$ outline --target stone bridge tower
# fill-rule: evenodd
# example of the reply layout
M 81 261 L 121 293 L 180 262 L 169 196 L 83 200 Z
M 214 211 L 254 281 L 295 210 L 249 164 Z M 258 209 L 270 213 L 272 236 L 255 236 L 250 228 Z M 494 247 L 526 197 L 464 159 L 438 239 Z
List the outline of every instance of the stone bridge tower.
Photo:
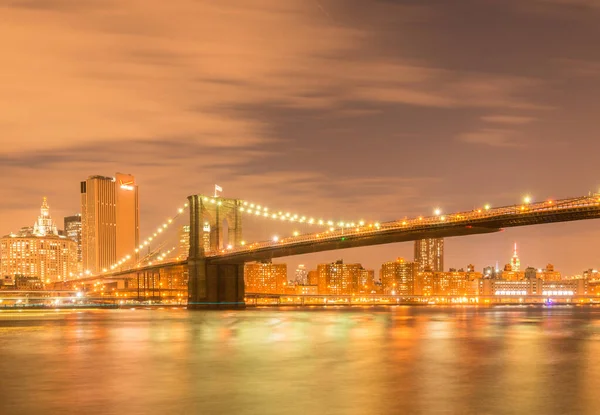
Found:
M 210 258 L 206 258 L 206 253 L 226 249 L 228 245 L 235 247 L 241 243 L 242 237 L 242 222 L 240 208 L 242 204 L 241 200 L 199 195 L 188 196 L 190 216 L 190 248 L 188 260 L 189 281 L 188 296 L 188 308 L 239 308 L 244 307 L 244 291 L 243 264 L 211 264 Z

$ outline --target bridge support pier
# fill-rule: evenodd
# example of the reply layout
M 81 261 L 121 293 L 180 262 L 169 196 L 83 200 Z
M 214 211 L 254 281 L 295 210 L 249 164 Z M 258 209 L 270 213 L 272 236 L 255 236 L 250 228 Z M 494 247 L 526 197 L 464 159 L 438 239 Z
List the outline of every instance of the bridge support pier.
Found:
M 188 291 L 188 309 L 240 309 L 245 308 L 244 295 L 244 264 L 212 264 L 206 258 L 196 259 L 190 259 L 188 262 L 189 280 Z

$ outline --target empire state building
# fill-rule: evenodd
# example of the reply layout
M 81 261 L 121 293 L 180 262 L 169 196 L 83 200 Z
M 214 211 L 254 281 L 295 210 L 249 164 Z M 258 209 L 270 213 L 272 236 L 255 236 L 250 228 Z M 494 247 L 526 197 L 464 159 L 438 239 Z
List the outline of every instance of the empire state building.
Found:
M 514 248 L 514 252 L 510 262 L 512 270 L 513 271 L 519 271 L 520 269 L 520 262 L 517 251 L 517 244 L 515 241 Z

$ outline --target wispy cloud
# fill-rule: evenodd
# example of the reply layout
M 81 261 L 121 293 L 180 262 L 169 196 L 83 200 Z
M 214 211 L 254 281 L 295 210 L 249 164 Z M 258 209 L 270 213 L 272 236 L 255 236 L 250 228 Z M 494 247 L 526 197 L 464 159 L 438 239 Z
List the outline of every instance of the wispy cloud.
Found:
M 491 146 L 492 147 L 521 147 L 525 145 L 518 139 L 516 131 L 512 130 L 488 128 L 483 128 L 476 131 L 464 133 L 458 136 L 459 140 L 467 143 Z
M 515 125 L 523 125 L 528 124 L 536 120 L 536 118 L 532 117 L 523 116 L 507 115 L 487 115 L 481 117 L 481 120 L 490 123 L 502 124 Z

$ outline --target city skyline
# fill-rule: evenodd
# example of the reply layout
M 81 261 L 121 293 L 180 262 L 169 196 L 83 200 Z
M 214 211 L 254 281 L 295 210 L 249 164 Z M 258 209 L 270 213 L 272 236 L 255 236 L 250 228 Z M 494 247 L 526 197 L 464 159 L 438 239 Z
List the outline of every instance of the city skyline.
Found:
M 385 249 L 389 245 L 342 249 L 336 251 L 292 256 L 274 260 L 273 263 L 277 264 L 284 263 L 290 266 L 287 277 L 290 281 L 294 279 L 294 271 L 298 265 L 308 264 L 309 268 L 314 268 L 319 264 L 340 260 L 359 263 L 365 263 L 367 268 L 377 270 L 378 265 L 390 260 L 391 257 L 384 257 L 380 255 L 390 250 Z M 511 246 L 511 254 L 506 261 L 506 255 L 497 253 L 494 262 L 486 263 L 480 263 L 468 259 L 465 263 L 453 262 L 443 267 L 443 271 L 454 269 L 465 268 L 467 264 L 475 262 L 477 271 L 486 267 L 497 265 L 501 271 L 506 264 L 514 265 L 517 246 L 517 241 L 512 241 Z M 400 248 L 396 251 L 396 257 L 416 258 L 419 241 L 394 243 L 390 245 Z M 562 263 L 555 258 L 549 258 L 540 262 L 531 261 L 526 258 L 521 267 L 521 271 L 528 267 L 539 269 L 549 263 Z M 441 238 L 441 264 L 444 264 L 444 240 L 451 241 L 467 238 L 485 238 L 499 234 L 495 233 L 490 235 L 478 235 L 462 237 Z M 563 275 L 567 277 L 581 275 L 587 270 L 599 268 L 596 263 L 582 265 L 571 272 L 564 272 Z M 180 225 L 175 236 L 176 242 L 188 246 L 190 241 L 182 240 L 181 227 L 186 225 Z M 451 251 L 453 256 L 465 257 L 465 253 L 458 253 Z M 374 261 L 373 257 L 383 258 L 380 262 Z M 316 232 L 317 229 L 308 228 L 308 232 Z M 43 203 L 45 206 L 47 197 L 43 196 Z M 540 226 L 531 226 L 527 229 L 534 229 Z M 544 226 L 551 226 L 562 225 L 558 223 Z M 65 220 L 74 216 L 64 216 Z M 270 240 L 268 236 L 260 240 Z M 187 221 L 187 214 L 183 220 Z M 495 254 L 488 254 L 492 258 Z M 56 229 L 62 232 L 67 230 Z M 291 230 L 294 226 L 288 226 Z M 10 231 L 7 235 L 16 231 Z M 181 247 L 176 250 L 181 251 Z M 370 253 L 365 254 L 368 250 Z
M 252 7 L 179 0 L 166 10 L 157 2 L 145 2 L 143 8 L 130 0 L 111 4 L 82 4 L 69 8 L 62 2 L 14 2 L 0 6 L 7 23 L 1 30 L 12 41 L 6 48 L 3 70 L 10 82 L 0 83 L 1 95 L 23 97 L 0 102 L 3 137 L 0 149 L 0 174 L 11 179 L 0 190 L 0 235 L 9 233 L 13 223 L 26 223 L 42 194 L 53 200 L 56 216 L 67 216 L 78 210 L 78 180 L 93 173 L 128 171 L 136 175 L 140 189 L 141 236 L 145 234 L 191 193 L 210 192 L 216 182 L 223 186 L 225 196 L 258 200 L 316 215 L 383 220 L 430 214 L 436 207 L 452 212 L 489 203 L 496 207 L 519 202 L 526 193 L 536 200 L 584 194 L 599 188 L 594 156 L 600 148 L 596 135 L 597 90 L 600 85 L 600 53 L 588 40 L 599 37 L 599 9 L 593 2 L 554 0 L 456 2 L 452 6 L 443 2 L 323 1 L 323 10 L 313 3 L 265 1 Z M 448 265 L 500 262 L 515 239 L 534 264 L 551 262 L 570 275 L 596 261 L 595 242 L 600 235 L 599 225 L 591 222 L 509 230 L 504 234 L 447 239 L 446 258 Z M 340 253 L 349 260 L 375 263 L 398 256 L 410 257 L 409 244 Z M 135 15 L 134 23 L 104 19 L 106 15 Z M 210 29 L 196 23 L 197 14 L 212 22 Z M 557 26 L 569 31 L 568 40 L 555 30 Z M 315 261 L 330 260 L 325 254 L 317 254 Z M 49 68 L 41 74 L 34 66 Z M 32 55 L 39 64 L 28 64 Z

